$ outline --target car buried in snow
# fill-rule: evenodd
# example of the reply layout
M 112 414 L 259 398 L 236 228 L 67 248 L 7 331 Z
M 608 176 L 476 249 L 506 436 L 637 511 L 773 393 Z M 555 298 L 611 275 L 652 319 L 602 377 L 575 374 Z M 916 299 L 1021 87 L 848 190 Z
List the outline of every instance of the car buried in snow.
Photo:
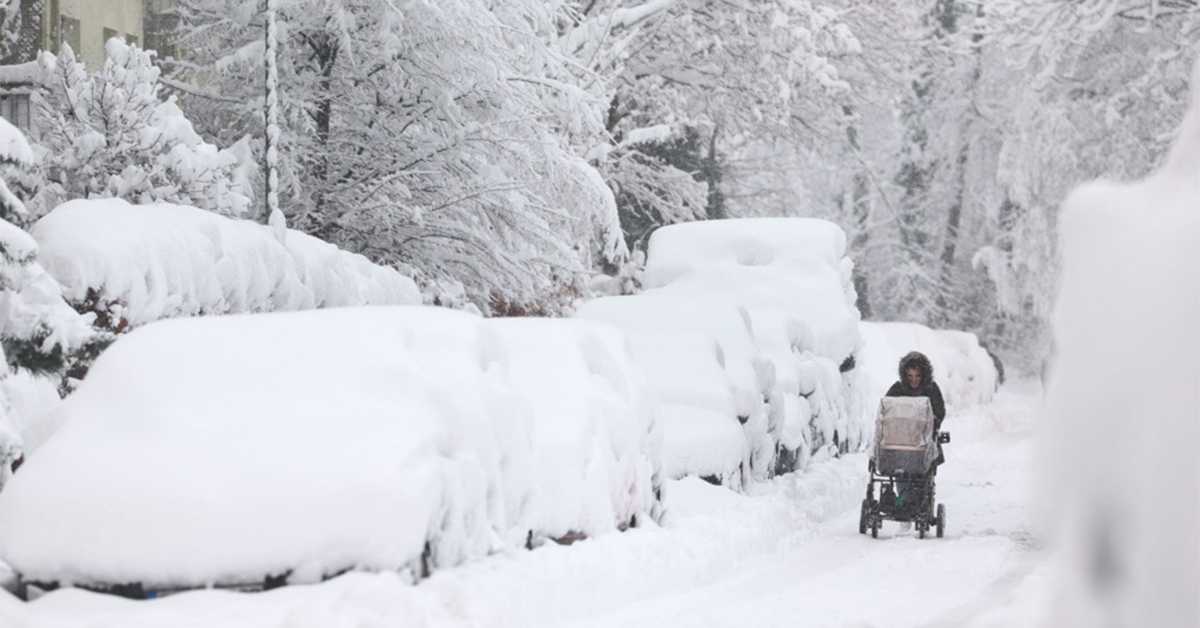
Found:
M 436 569 L 552 539 L 579 538 L 620 530 L 658 516 L 660 492 L 653 417 L 628 360 L 623 335 L 601 324 L 571 320 L 490 320 L 442 308 L 402 306 L 180 319 L 149 324 L 121 338 L 102 355 L 78 390 L 44 419 L 58 427 L 0 494 L 0 558 L 17 572 L 23 597 L 69 585 L 144 599 L 194 587 L 257 590 L 326 579 L 350 570 L 401 571 L 418 580 Z

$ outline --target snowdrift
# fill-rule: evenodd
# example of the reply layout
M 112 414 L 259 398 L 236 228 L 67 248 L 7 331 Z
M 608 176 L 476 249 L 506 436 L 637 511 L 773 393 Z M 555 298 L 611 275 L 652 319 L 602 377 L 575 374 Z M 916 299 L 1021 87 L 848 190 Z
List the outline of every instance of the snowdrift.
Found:
M 733 462 L 740 460 L 740 470 L 758 478 L 798 468 L 809 454 L 825 446 L 856 448 L 868 430 L 850 410 L 852 392 L 841 372 L 859 343 L 856 297 L 851 282 L 851 263 L 845 256 L 845 236 L 837 226 L 823 220 L 792 218 L 765 218 L 707 221 L 662 227 L 651 236 L 644 278 L 646 291 L 635 296 L 603 298 L 580 307 L 578 316 L 608 321 L 633 334 L 634 355 L 647 373 L 655 373 L 658 362 L 685 363 L 698 370 L 703 363 L 708 375 L 679 378 L 682 385 L 672 385 L 662 376 L 648 386 L 669 404 L 664 425 L 664 467 L 674 475 L 697 473 L 734 478 Z M 660 347 L 661 339 L 680 334 L 698 334 L 716 355 L 716 366 L 708 356 L 688 356 L 684 341 Z M 740 422 L 745 445 L 717 447 L 730 435 L 731 412 Z
M 578 320 L 489 321 L 443 308 L 381 307 L 183 319 L 152 323 L 123 337 L 101 356 L 80 388 L 52 411 L 52 420 L 62 426 L 0 493 L 0 556 L 28 580 L 96 585 L 135 583 L 154 588 L 261 583 L 266 576 L 287 575 L 289 582 L 313 581 L 346 569 L 423 571 L 570 534 L 598 535 L 655 516 L 659 497 L 658 442 L 653 419 L 620 335 L 610 328 Z
M 298 231 L 289 230 L 282 244 L 266 225 L 226 218 L 206 210 L 169 204 L 133 205 L 119 199 L 69 201 L 38 221 L 31 230 L 40 248 L 39 260 L 63 287 L 65 297 L 76 307 L 90 302 L 115 321 L 123 319 L 134 327 L 159 319 L 198 315 L 294 310 L 353 305 L 395 305 L 420 303 L 420 295 L 413 281 L 397 272 Z
M 1200 625 L 1200 605 L 1196 593 L 1200 575 L 1200 470 L 1195 445 L 1200 442 L 1200 295 L 1200 128 L 1200 63 L 1192 83 L 1192 104 L 1164 166 L 1146 179 L 1126 185 L 1099 180 L 1076 189 L 1065 202 L 1060 221 L 1062 272 L 1054 319 L 1056 349 L 1042 422 L 1040 471 L 1055 482 L 1041 482 L 1044 524 L 1060 543 L 1061 572 L 1055 574 L 1045 626 L 1137 625 L 1175 627 Z
M 935 330 L 916 323 L 895 323 L 863 322 L 860 327 L 863 343 L 856 357 L 864 377 L 863 386 L 868 397 L 876 400 L 876 404 L 867 409 L 873 416 L 877 406 L 877 401 L 898 378 L 897 368 L 901 357 L 911 351 L 920 351 L 929 357 L 934 367 L 934 378 L 941 388 L 947 404 L 952 408 L 961 408 L 990 403 L 998 385 L 998 375 L 994 363 L 973 334 L 954 330 Z

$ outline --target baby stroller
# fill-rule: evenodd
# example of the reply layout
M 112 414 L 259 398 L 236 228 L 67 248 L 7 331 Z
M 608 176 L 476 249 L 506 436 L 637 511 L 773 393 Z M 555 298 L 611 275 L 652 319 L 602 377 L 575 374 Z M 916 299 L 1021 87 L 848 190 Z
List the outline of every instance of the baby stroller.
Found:
M 945 505 L 935 503 L 935 462 L 940 454 L 940 444 L 951 442 L 949 433 L 936 431 L 934 415 L 927 397 L 883 397 L 876 424 L 874 445 L 868 467 L 870 475 L 865 497 L 861 506 L 859 533 L 864 534 L 869 530 L 873 538 L 877 538 L 879 529 L 884 520 L 913 523 L 920 538 L 924 538 L 931 528 L 935 528 L 938 539 L 944 536 L 946 517 Z

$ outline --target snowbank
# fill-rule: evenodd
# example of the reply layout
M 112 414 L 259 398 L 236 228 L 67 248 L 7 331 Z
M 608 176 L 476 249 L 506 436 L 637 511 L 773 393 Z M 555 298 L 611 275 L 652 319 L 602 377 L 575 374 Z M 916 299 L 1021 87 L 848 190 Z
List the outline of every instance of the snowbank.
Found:
M 876 401 L 866 409 L 873 414 L 878 406 L 877 401 L 898 378 L 897 368 L 901 357 L 911 351 L 920 351 L 929 357 L 934 368 L 934 376 L 950 409 L 961 408 L 990 403 L 997 388 L 998 376 L 994 363 L 973 334 L 954 330 L 935 330 L 916 323 L 894 323 L 864 322 L 860 326 L 863 342 L 856 358 L 865 376 L 864 389 L 868 397 Z
M 307 309 L 350 305 L 415 304 L 421 301 L 415 284 L 407 277 L 305 234 L 290 230 L 281 244 L 267 227 L 253 222 L 229 219 L 201 209 L 164 204 L 134 206 L 120 199 L 76 200 L 62 205 L 37 222 L 31 230 L 40 247 L 40 261 L 63 286 L 65 297 L 76 306 L 88 302 L 90 291 L 99 298 L 97 306 L 134 326 L 165 318 L 199 315 Z
M 738 468 L 757 478 L 797 468 L 810 453 L 824 446 L 855 447 L 865 433 L 856 413 L 850 412 L 850 390 L 840 371 L 859 343 L 856 299 L 850 279 L 851 263 L 844 257 L 845 237 L 837 226 L 821 220 L 772 218 L 707 221 L 662 227 L 651 236 L 644 279 L 647 290 L 637 296 L 601 298 L 580 307 L 579 316 L 607 321 L 631 333 L 636 359 L 654 380 L 649 385 L 670 404 L 664 424 L 664 466 L 673 473 L 716 475 L 727 480 L 739 454 L 743 460 Z M 730 431 L 721 418 L 730 416 L 730 398 L 745 442 L 736 446 L 727 442 Z M 689 370 L 675 386 L 657 371 L 675 371 L 684 363 Z M 717 369 L 712 368 L 713 356 L 698 355 L 715 346 Z M 677 337 L 669 346 L 662 346 L 662 338 Z
M 242 595 L 221 591 L 195 591 L 143 603 L 76 590 L 55 591 L 31 604 L 19 604 L 0 590 L 0 625 L 45 628 L 76 628 L 84 623 L 90 628 L 307 628 L 484 627 L 498 628 L 567 627 L 581 623 L 620 626 L 632 623 L 611 617 L 618 611 L 688 594 L 709 595 L 717 582 L 720 596 L 728 595 L 729 579 L 751 573 L 756 587 L 773 595 L 781 583 L 808 587 L 806 580 L 773 578 L 757 569 L 764 561 L 783 557 L 799 569 L 811 569 L 807 554 L 798 562 L 792 557 L 828 523 L 856 507 L 862 495 L 865 461 L 857 455 L 814 465 L 807 473 L 778 479 L 751 496 L 711 486 L 694 478 L 669 482 L 666 493 L 667 514 L 662 527 L 648 526 L 626 534 L 606 536 L 567 547 L 549 546 L 530 552 L 513 553 L 438 572 L 415 587 L 393 574 L 351 573 L 318 585 L 281 588 L 261 594 Z M 842 566 L 856 552 L 844 541 L 857 542 L 841 533 L 834 540 L 821 535 L 809 547 L 822 547 L 819 556 Z M 794 613 L 766 625 L 796 623 Z M 839 533 L 853 524 L 832 523 Z M 763 603 L 751 594 L 747 603 Z M 681 625 L 667 620 L 653 625 Z
M 1200 599 L 1196 594 L 1200 573 L 1200 474 L 1195 447 L 1200 441 L 1200 327 L 1200 212 L 1200 66 L 1193 81 L 1193 102 L 1171 154 L 1159 172 L 1130 185 L 1101 181 L 1081 186 L 1068 197 L 1059 220 L 1063 269 L 1053 323 L 1057 352 L 1049 382 L 1041 443 L 1042 474 L 1055 482 L 1041 482 L 1045 526 L 1058 537 L 1062 559 L 1045 625 L 1093 626 L 1097 625 L 1200 626 Z
M 50 414 L 61 426 L 0 494 L 0 557 L 29 580 L 103 584 L 141 582 L 148 588 L 258 583 L 267 575 L 289 574 L 290 582 L 312 581 L 348 568 L 421 572 L 569 532 L 599 535 L 654 515 L 658 489 L 654 426 L 620 338 L 612 329 L 572 320 L 489 321 L 438 307 L 387 307 L 182 319 L 150 324 L 123 337 L 101 356 L 80 388 Z

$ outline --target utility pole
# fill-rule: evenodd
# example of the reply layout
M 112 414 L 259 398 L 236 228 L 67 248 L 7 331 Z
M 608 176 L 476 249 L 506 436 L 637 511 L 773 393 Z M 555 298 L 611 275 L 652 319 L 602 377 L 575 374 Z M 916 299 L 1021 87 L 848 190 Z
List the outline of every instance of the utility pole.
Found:
M 265 197 L 268 222 L 281 242 L 286 238 L 286 220 L 279 206 L 278 191 L 278 147 L 280 132 L 278 122 L 278 108 L 277 33 L 276 17 L 277 0 L 266 0 L 265 59 L 265 176 L 266 182 Z

